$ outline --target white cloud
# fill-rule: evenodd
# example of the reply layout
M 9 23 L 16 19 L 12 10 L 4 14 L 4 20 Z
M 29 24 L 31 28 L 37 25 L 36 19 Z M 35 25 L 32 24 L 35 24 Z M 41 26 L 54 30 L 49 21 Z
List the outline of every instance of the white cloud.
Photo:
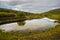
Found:
M 14 8 L 18 9 L 31 12 L 41 12 L 46 11 L 51 9 L 60 7 L 60 0 L 0 0 L 0 4 L 4 4 L 9 6 L 13 6 L 11 7 L 13 8 L 16 9 Z
M 18 10 L 19 11 L 21 9 L 15 8 L 14 9 L 14 10 Z

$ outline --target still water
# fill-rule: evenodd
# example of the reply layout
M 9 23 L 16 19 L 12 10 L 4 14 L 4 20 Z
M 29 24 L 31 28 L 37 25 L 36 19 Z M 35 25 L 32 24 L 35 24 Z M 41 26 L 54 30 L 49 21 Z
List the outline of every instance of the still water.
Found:
M 44 30 L 55 27 L 58 23 L 56 22 L 57 23 L 53 22 L 56 21 L 48 18 L 41 18 L 43 19 L 39 19 L 27 20 L 25 21 L 25 25 L 21 26 L 16 23 L 18 22 L 6 24 L 2 25 L 0 25 L 0 29 L 7 31 L 5 32 L 14 31 L 24 32 L 35 31 L 40 31 Z

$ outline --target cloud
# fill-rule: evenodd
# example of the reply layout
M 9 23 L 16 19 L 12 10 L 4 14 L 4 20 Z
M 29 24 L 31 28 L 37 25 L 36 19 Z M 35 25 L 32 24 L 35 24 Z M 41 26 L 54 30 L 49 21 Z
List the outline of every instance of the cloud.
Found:
M 18 5 L 30 2 L 29 0 L 0 0 L 0 3 L 5 4 L 12 6 Z
M 60 0 L 0 0 L 0 4 L 2 4 L 10 6 L 14 9 L 18 9 L 31 12 L 41 12 L 46 11 L 51 9 L 60 7 Z

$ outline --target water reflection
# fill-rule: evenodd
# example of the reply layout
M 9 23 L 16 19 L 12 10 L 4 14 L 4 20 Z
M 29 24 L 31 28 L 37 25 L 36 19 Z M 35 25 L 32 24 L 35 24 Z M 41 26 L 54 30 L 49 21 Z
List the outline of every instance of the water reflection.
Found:
M 0 25 L 0 29 L 7 31 L 5 32 L 13 31 L 26 32 L 35 31 L 39 31 L 51 28 L 56 26 L 58 23 L 53 22 L 56 21 L 48 18 L 41 18 L 43 19 L 39 19 L 27 20 L 25 21 L 25 25 L 24 26 L 20 26 L 16 23 L 18 22 L 6 24 L 2 25 Z

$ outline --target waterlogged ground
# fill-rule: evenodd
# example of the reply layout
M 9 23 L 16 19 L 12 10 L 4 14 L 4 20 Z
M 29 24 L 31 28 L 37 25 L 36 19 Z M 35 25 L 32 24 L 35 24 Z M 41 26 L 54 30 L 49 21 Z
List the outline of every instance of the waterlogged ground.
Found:
M 56 22 L 57 23 L 53 22 L 57 20 L 53 20 L 48 18 L 41 18 L 43 19 L 39 19 L 27 20 L 25 21 L 25 25 L 21 26 L 16 23 L 18 22 L 6 24 L 2 25 L 0 25 L 0 29 L 7 31 L 5 32 L 13 31 L 17 31 L 26 33 L 27 32 L 33 32 L 45 30 L 51 28 L 55 27 L 58 23 Z

